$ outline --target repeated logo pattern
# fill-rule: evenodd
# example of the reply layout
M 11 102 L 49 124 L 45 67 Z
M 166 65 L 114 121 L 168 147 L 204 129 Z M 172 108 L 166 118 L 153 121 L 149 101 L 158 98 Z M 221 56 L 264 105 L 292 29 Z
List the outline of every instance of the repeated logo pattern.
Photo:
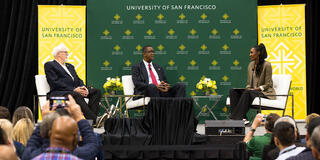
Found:
M 105 76 L 112 77 L 131 74 L 130 67 L 138 62 L 142 60 L 142 47 L 146 45 L 152 45 L 155 51 L 155 58 L 154 63 L 160 64 L 163 68 L 167 76 L 168 81 L 172 84 L 179 82 L 184 83 L 187 87 L 187 96 L 203 95 L 202 92 L 197 91 L 195 85 L 200 79 L 203 76 L 216 80 L 218 88 L 217 93 L 223 95 L 222 99 L 218 104 L 214 111 L 216 115 L 222 119 L 226 116 L 225 99 L 228 95 L 229 89 L 233 87 L 244 87 L 247 76 L 246 69 L 249 62 L 248 54 L 252 46 L 256 44 L 256 23 L 256 4 L 248 0 L 239 2 L 237 1 L 227 2 L 220 0 L 214 2 L 217 7 L 215 10 L 207 10 L 203 9 L 189 10 L 177 7 L 165 10 L 161 7 L 167 4 L 160 5 L 160 9 L 146 10 L 124 10 L 120 9 L 132 4 L 132 0 L 125 0 L 115 3 L 110 0 L 105 1 L 93 0 L 87 6 L 88 13 L 88 27 L 88 51 L 87 55 L 88 67 L 88 79 L 90 84 L 98 88 L 102 86 L 103 81 Z M 194 1 L 192 5 L 202 5 L 202 3 L 210 3 L 205 1 L 198 2 Z M 159 4 L 159 1 L 153 0 L 149 0 L 147 4 Z M 179 4 L 179 0 L 174 0 L 171 2 Z M 104 64 L 106 60 L 109 62 L 108 67 Z M 140 7 L 149 5 L 141 3 Z M 196 109 L 196 113 L 201 111 L 201 109 Z M 243 11 L 242 7 L 247 9 Z M 253 15 L 249 18 L 247 15 Z

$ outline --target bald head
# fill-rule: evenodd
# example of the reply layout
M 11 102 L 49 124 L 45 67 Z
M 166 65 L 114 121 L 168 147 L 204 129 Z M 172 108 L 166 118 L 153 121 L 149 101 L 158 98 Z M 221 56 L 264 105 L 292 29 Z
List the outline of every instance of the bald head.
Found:
M 17 158 L 16 154 L 11 146 L 7 145 L 0 145 L 0 160 L 17 160 Z
M 54 121 L 50 132 L 49 131 L 50 141 L 50 147 L 61 147 L 71 150 L 69 151 L 73 151 L 76 147 L 78 142 L 78 129 L 77 124 L 75 121 L 75 120 L 68 116 L 61 116 Z

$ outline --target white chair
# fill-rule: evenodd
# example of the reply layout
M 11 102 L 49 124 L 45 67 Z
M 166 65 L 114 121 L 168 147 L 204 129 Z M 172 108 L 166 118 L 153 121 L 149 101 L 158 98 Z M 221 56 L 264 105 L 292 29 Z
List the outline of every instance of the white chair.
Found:
M 48 83 L 45 75 L 36 75 L 35 78 L 36 87 L 37 91 L 37 95 L 39 100 L 39 104 L 42 110 L 42 106 L 46 103 L 47 98 L 46 96 L 49 91 L 50 91 L 50 87 Z M 89 99 L 87 98 L 85 98 L 85 100 L 88 104 Z
M 274 75 L 272 76 L 273 82 L 273 86 L 275 90 L 276 94 L 277 95 L 271 95 L 276 97 L 276 99 L 275 100 L 267 99 L 268 98 L 257 97 L 253 100 L 251 108 L 257 108 L 261 113 L 261 110 L 283 110 L 283 116 L 282 114 L 283 117 L 286 109 L 287 101 L 289 96 L 292 96 L 292 117 L 294 117 L 294 99 L 293 94 L 289 94 L 290 89 L 292 80 L 291 75 Z M 226 101 L 226 105 L 230 105 L 230 98 L 228 97 Z
M 130 109 L 139 107 L 144 106 L 148 104 L 150 100 L 150 97 L 146 97 L 140 98 L 136 100 L 133 100 L 133 97 L 125 97 L 126 105 L 126 109 Z M 132 76 L 130 75 L 126 75 L 122 76 L 123 89 L 124 95 L 134 95 L 134 87 L 135 87 L 132 80 Z

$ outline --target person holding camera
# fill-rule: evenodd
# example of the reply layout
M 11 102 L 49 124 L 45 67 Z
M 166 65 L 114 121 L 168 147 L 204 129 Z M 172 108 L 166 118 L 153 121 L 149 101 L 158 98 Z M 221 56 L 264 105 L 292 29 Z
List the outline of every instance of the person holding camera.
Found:
M 69 63 L 66 63 L 68 56 L 68 50 L 66 46 L 62 43 L 54 48 L 52 53 L 55 59 L 51 61 L 45 63 L 44 68 L 47 80 L 50 86 L 50 92 L 47 94 L 50 96 L 65 96 L 70 93 L 74 98 L 76 102 L 80 105 L 81 109 L 83 112 L 86 119 L 91 119 L 94 123 L 98 123 L 96 119 L 99 113 L 99 105 L 101 97 L 101 91 L 97 89 L 93 88 L 89 88 L 85 87 L 83 82 L 77 74 L 73 65 Z M 89 98 L 89 103 L 87 104 L 84 98 Z
M 48 147 L 50 147 L 50 143 L 49 138 L 50 137 L 49 132 L 52 128 L 53 122 L 58 118 L 66 115 L 71 117 L 76 122 L 79 129 L 79 133 L 81 136 L 81 145 L 78 145 L 72 152 L 72 154 L 82 159 L 90 160 L 94 160 L 99 152 L 100 152 L 99 148 L 100 146 L 91 126 L 88 121 L 83 118 L 83 115 L 80 107 L 75 101 L 71 95 L 68 96 L 67 106 L 63 108 L 51 107 L 49 101 L 42 107 L 42 114 L 43 120 L 40 125 L 36 126 L 36 127 L 29 140 L 23 154 L 22 159 L 31 159 L 45 152 Z
M 271 135 L 274 127 L 274 122 L 275 124 L 276 120 L 280 118 L 280 116 L 274 113 L 271 113 L 267 116 L 262 115 L 264 114 L 257 114 L 254 120 L 250 130 L 246 135 L 243 141 L 244 143 L 245 141 L 246 145 L 247 151 L 252 153 L 252 156 L 250 156 L 250 159 L 261 159 L 263 150 L 266 145 L 270 144 L 271 139 Z M 263 136 L 253 136 L 255 131 L 256 131 L 257 127 L 259 127 L 264 121 L 264 125 L 266 132 Z
M 136 64 L 132 66 L 132 79 L 135 87 L 134 90 L 134 94 L 137 95 L 143 95 L 147 97 L 185 97 L 186 92 L 186 88 L 184 84 L 183 83 L 179 83 L 175 84 L 177 85 L 171 86 L 166 79 L 163 69 L 161 66 L 152 62 L 154 59 L 154 50 L 152 46 L 148 45 L 143 47 L 142 51 L 143 57 L 143 61 Z

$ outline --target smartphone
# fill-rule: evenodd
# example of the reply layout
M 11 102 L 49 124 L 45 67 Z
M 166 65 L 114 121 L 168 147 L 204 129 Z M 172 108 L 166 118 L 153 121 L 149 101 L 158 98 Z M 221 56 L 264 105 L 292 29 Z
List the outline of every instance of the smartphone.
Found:
M 66 97 L 62 96 L 56 96 L 54 97 L 49 97 L 50 103 L 50 110 L 54 107 L 58 108 L 62 108 L 67 107 L 67 105 L 66 101 L 70 100 Z
M 262 121 L 263 122 L 265 122 L 267 117 L 267 115 L 264 115 Z

